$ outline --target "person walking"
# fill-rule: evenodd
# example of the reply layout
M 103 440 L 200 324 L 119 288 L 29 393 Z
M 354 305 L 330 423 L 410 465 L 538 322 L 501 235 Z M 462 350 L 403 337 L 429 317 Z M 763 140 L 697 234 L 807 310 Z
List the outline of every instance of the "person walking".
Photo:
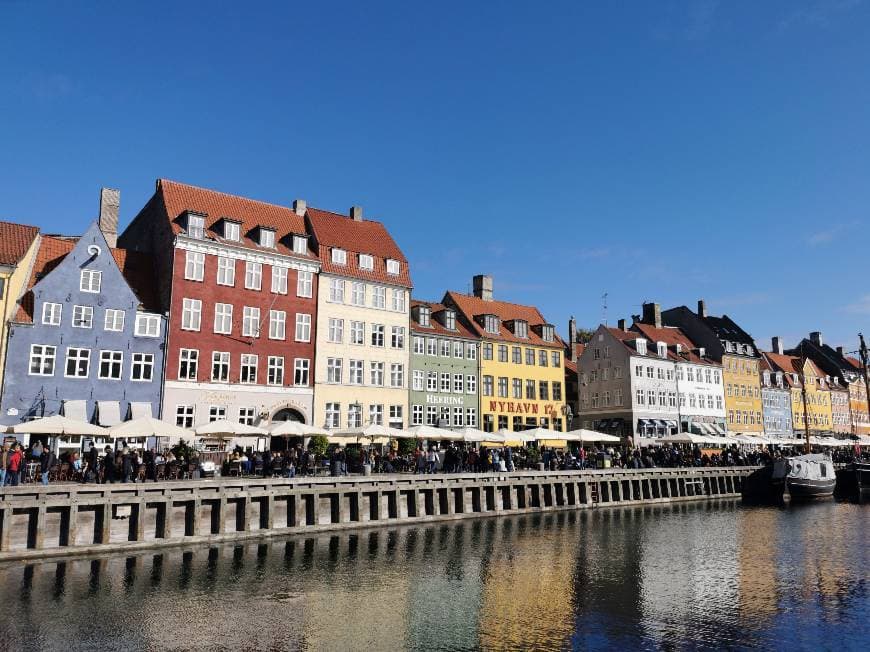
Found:
M 43 447 L 40 463 L 41 481 L 44 486 L 49 485 L 49 476 L 50 470 L 53 465 L 55 458 L 54 454 L 49 447 Z
M 0 489 L 6 484 L 7 469 L 11 452 L 9 443 L 4 442 L 0 451 Z
M 20 445 L 16 443 L 8 459 L 7 474 L 7 483 L 18 487 L 20 479 L 20 475 L 23 464 L 23 455 Z
M 106 483 L 114 483 L 116 479 L 116 469 L 115 456 L 110 446 L 105 446 L 105 454 L 103 460 L 104 476 L 103 481 Z

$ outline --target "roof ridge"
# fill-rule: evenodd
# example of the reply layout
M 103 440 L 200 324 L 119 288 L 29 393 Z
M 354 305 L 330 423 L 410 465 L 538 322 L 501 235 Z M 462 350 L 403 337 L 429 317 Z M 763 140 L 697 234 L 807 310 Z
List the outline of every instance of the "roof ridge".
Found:
M 0 224 L 5 224 L 5 225 L 22 227 L 39 231 L 40 227 L 32 225 L 19 222 L 14 222 L 7 220 L 0 219 Z
M 161 178 L 158 180 L 161 184 L 166 183 L 173 184 L 219 195 L 239 200 L 247 201 L 288 211 L 289 212 L 294 212 L 291 207 L 274 203 L 239 195 L 204 187 L 177 181 L 170 179 Z
M 532 309 L 538 312 L 541 317 L 544 317 L 537 306 L 526 304 L 521 304 L 514 302 L 506 301 L 498 299 L 487 300 L 486 303 L 497 303 L 524 308 Z M 479 297 L 452 290 L 447 290 L 448 293 L 482 301 L 485 301 Z
M 326 214 L 330 217 L 341 219 L 351 220 L 350 216 L 314 206 L 308 206 L 308 210 L 315 210 Z M 384 222 L 376 219 L 362 218 L 359 223 L 369 223 L 378 224 L 382 226 L 386 229 Z

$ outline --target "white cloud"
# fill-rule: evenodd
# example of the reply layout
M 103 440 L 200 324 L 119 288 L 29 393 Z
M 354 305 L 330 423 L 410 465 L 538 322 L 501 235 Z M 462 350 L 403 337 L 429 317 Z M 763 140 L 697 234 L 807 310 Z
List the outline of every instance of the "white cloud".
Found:
M 870 314 L 870 294 L 865 294 L 856 301 L 844 307 L 844 311 L 853 314 Z

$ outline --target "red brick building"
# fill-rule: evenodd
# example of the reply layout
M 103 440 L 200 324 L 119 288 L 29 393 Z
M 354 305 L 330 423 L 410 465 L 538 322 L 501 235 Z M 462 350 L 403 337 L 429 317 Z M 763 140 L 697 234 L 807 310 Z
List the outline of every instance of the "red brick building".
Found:
M 163 418 L 186 427 L 222 418 L 261 426 L 273 420 L 293 419 L 313 424 L 313 379 L 319 257 L 310 250 L 304 218 L 306 204 L 297 201 L 292 209 L 162 179 L 157 181 L 156 192 L 119 238 L 119 246 L 152 252 L 157 268 L 161 308 L 169 313 Z

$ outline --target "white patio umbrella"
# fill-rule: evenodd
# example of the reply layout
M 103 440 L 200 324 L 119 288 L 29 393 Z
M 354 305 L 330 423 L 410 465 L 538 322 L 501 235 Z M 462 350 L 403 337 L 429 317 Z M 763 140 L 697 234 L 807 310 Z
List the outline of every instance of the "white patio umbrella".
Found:
M 445 440 L 458 439 L 452 431 L 438 428 L 424 424 L 413 426 L 407 429 L 407 433 L 418 439 L 435 440 L 440 441 Z
M 125 437 L 170 437 L 177 438 L 192 437 L 193 433 L 191 431 L 171 423 L 166 422 L 149 416 L 145 416 L 127 421 L 114 426 L 108 429 L 108 434 L 116 438 Z
M 327 436 L 333 436 L 367 438 L 383 437 L 390 438 L 406 438 L 410 436 L 407 431 L 379 424 L 372 424 L 367 426 L 359 428 L 351 428 L 337 431 Z
M 108 436 L 108 429 L 93 424 L 59 415 L 54 415 L 14 425 L 11 432 L 18 434 L 77 435 Z
M 708 443 L 710 437 L 684 432 L 670 435 L 656 439 L 657 442 L 666 443 L 697 444 L 701 444 Z
M 301 423 L 297 421 L 282 421 L 271 424 L 270 433 L 273 436 L 307 437 L 317 435 L 325 435 L 329 432 L 326 429 Z
M 563 433 L 562 438 L 568 441 L 576 441 L 584 443 L 606 442 L 617 443 L 621 441 L 620 437 L 586 429 L 578 429 Z
M 230 421 L 223 419 L 201 424 L 193 429 L 195 434 L 200 436 L 209 435 L 228 437 L 247 436 L 259 436 L 269 434 L 266 429 L 255 426 Z
M 564 433 L 541 427 L 537 427 L 522 432 L 524 435 L 532 437 L 537 441 L 546 440 L 565 440 Z
M 524 444 L 531 443 L 536 441 L 534 435 L 529 435 L 527 431 L 521 431 L 515 432 L 502 428 L 497 433 L 504 438 L 505 442 L 511 442 L 518 441 Z
M 485 442 L 498 443 L 502 443 L 506 440 L 503 435 L 495 433 L 490 433 L 471 427 L 464 427 L 453 431 L 456 439 L 470 443 Z

